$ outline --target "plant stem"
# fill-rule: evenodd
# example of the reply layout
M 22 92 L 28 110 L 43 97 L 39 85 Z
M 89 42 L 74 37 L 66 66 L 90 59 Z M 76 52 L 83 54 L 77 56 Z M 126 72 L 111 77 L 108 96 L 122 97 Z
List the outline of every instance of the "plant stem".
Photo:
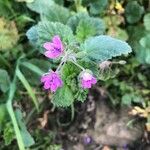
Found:
M 71 107 L 71 121 L 75 120 L 74 119 L 75 113 L 74 104 L 72 102 Z
M 72 60 L 70 60 L 71 62 L 77 66 L 82 70 L 84 71 L 85 69 L 80 65 L 74 61 Z

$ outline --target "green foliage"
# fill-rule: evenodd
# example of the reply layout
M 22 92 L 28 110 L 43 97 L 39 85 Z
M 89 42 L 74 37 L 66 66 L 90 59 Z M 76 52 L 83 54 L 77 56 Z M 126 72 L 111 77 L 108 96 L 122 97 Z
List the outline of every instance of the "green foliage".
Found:
M 140 62 L 148 64 L 150 64 L 150 42 L 149 44 L 150 38 L 150 34 L 147 35 L 140 39 L 142 40 L 139 41 L 140 45 L 140 46 L 138 50 L 140 50 L 137 52 L 137 56 L 140 61 Z
M 11 9 L 12 6 L 9 0 L 1 0 L 0 3 L 0 11 L 1 9 L 0 13 L 0 17 L 7 17 L 11 15 L 12 15 L 12 7 Z
M 126 18 L 128 22 L 132 24 L 137 22 L 141 19 L 143 12 L 144 14 L 144 10 L 143 6 L 140 6 L 137 1 L 131 1 L 126 5 L 125 12 Z
M 103 12 L 106 8 L 108 4 L 108 0 L 92 0 L 94 1 L 87 0 L 83 0 L 83 5 L 91 6 L 90 7 L 89 12 L 94 15 L 97 15 L 103 13 Z
M 70 14 L 69 10 L 65 8 L 62 6 L 56 4 L 51 0 L 52 1 L 42 0 L 36 0 L 34 2 L 30 3 L 27 4 L 27 6 L 32 10 L 40 14 L 42 20 L 46 20 L 50 21 L 57 22 L 57 21 L 65 24 L 70 16 Z
M 3 133 L 3 136 L 5 143 L 6 146 L 10 145 L 11 143 L 15 138 L 15 133 L 11 122 L 7 122 L 9 123 L 6 123 Z
M 103 21 L 97 18 L 88 17 L 86 18 L 82 19 L 84 20 L 80 20 L 76 30 L 76 34 L 77 38 L 79 41 L 83 41 L 89 37 L 101 34 L 103 34 L 105 30 L 105 27 Z
M 25 123 L 23 121 L 23 117 L 21 112 L 18 108 L 15 113 L 16 113 L 16 116 L 20 130 L 21 134 L 25 147 L 29 147 L 35 143 L 31 135 L 30 134 L 27 130 Z
M 73 102 L 74 99 L 73 94 L 71 90 L 68 86 L 69 85 L 67 85 L 64 83 L 62 88 L 59 88 L 56 92 L 53 97 L 52 103 L 56 106 L 59 107 L 57 106 L 61 107 L 59 106 L 64 107 L 70 106 Z
M 34 86 L 36 85 L 40 85 L 40 82 L 39 82 L 42 75 L 43 74 L 48 71 L 51 67 L 52 66 L 51 63 L 45 60 L 39 59 L 32 59 L 30 60 L 26 60 L 26 61 L 22 63 L 22 69 L 21 69 L 24 75 L 25 73 L 26 77 L 26 78 L 30 84 L 30 85 Z
M 126 105 L 131 106 L 132 104 L 132 102 L 138 103 L 142 103 L 143 99 L 140 95 L 135 95 L 135 93 L 129 93 L 131 94 L 127 94 L 123 95 L 122 100 L 123 101 L 121 101 L 123 105 Z
M 68 63 L 66 64 L 65 65 L 63 69 L 62 76 L 62 78 L 64 83 L 62 88 L 58 89 L 54 95 L 53 100 L 53 104 L 57 106 L 59 106 L 66 107 L 71 105 L 74 101 L 79 100 L 77 101 L 82 101 L 82 102 L 86 100 L 87 92 L 88 92 L 87 90 L 83 90 L 79 84 L 78 77 L 79 74 L 81 70 L 73 64 L 72 63 Z
M 112 36 L 121 40 L 127 41 L 126 40 L 128 39 L 128 35 L 126 31 L 127 30 L 124 30 L 119 27 L 113 27 L 115 28 L 110 28 L 107 33 Z
M 2 136 L 0 149 L 17 149 L 24 150 L 32 145 L 31 149 L 36 149 L 59 150 L 63 147 L 55 144 L 58 135 L 59 136 L 55 115 L 56 110 L 53 115 L 49 116 L 44 120 L 48 121 L 46 129 L 38 129 L 38 124 L 32 119 L 26 124 L 23 120 L 29 115 L 37 120 L 40 116 L 32 108 L 32 104 L 25 102 L 29 95 L 37 108 L 37 96 L 40 103 L 40 115 L 48 108 L 46 99 L 50 98 L 50 102 L 52 101 L 55 106 L 63 107 L 67 107 L 78 101 L 83 102 L 87 99 L 88 90 L 82 89 L 79 80 L 79 75 L 82 70 L 69 61 L 73 60 L 84 68 L 91 70 L 99 82 L 102 90 L 104 89 L 104 96 L 108 96 L 108 101 L 110 100 L 112 104 L 120 106 L 125 105 L 132 107 L 138 105 L 149 106 L 150 83 L 149 80 L 150 48 L 150 17 L 148 1 L 142 0 L 135 1 L 127 0 L 116 1 L 100 0 L 82 0 L 77 1 L 71 0 L 17 0 L 13 1 L 9 0 L 0 0 L 0 89 L 0 97 L 1 101 L 0 110 L 0 128 Z M 54 35 L 59 35 L 63 41 L 64 47 L 73 51 L 73 54 L 61 69 L 61 77 L 63 81 L 63 87 L 58 89 L 52 96 L 51 100 L 51 94 L 40 91 L 40 76 L 51 68 L 55 70 L 60 60 L 46 60 L 38 51 L 43 52 L 43 43 L 50 41 Z M 128 41 L 135 52 L 128 58 L 124 58 L 127 64 L 120 67 L 118 57 L 111 61 L 111 65 L 102 70 L 99 63 L 104 61 L 123 54 L 127 54 L 132 51 L 129 45 L 121 40 Z M 34 146 L 34 141 L 31 135 L 27 130 L 27 125 L 30 126 L 31 131 L 34 129 L 44 133 L 38 134 L 32 132 L 36 142 Z M 31 27 L 26 34 L 33 47 L 28 43 L 25 35 L 26 29 Z M 12 142 L 16 138 L 19 148 Z M 22 114 L 18 108 L 22 108 L 24 113 Z M 113 37 L 103 36 L 105 33 Z M 24 60 L 19 58 L 24 54 Z M 10 80 L 14 75 L 12 83 Z M 115 4 L 120 4 L 117 8 Z M 8 99 L 6 104 L 3 103 Z M 49 124 L 52 128 L 50 131 Z M 23 114 L 27 114 L 24 118 Z M 105 28 L 104 20 L 106 24 Z
M 84 13 L 77 13 L 77 14 L 73 16 L 69 19 L 67 24 L 69 25 L 76 35 L 77 39 L 81 42 L 82 42 L 89 37 L 101 34 L 103 34 L 105 30 L 105 26 L 103 21 L 102 20 L 98 18 L 90 17 L 88 14 Z
M 131 48 L 127 43 L 120 40 L 115 39 L 111 37 L 102 35 L 103 36 L 98 36 L 91 38 L 87 39 L 85 42 L 81 47 L 81 48 L 85 54 L 85 57 L 82 59 L 88 58 L 95 61 L 100 62 L 110 59 L 113 57 L 119 56 L 123 54 L 127 54 L 131 52 Z
M 42 14 L 46 12 L 48 12 L 48 10 L 54 3 L 55 2 L 51 0 L 47 1 L 49 0 L 34 0 L 33 2 L 29 3 L 27 3 L 27 5 L 31 10 L 36 12 Z
M 145 14 L 144 19 L 144 25 L 146 29 L 146 30 L 150 30 L 150 13 L 146 13 L 148 14 Z
M 12 48 L 14 47 L 12 46 L 15 46 L 19 38 L 18 31 L 17 29 L 14 21 L 6 21 L 5 19 L 1 18 L 0 19 L 0 51 L 4 50 L 8 50 Z
M 34 93 L 32 88 L 25 77 L 19 69 L 20 68 L 17 68 L 16 73 L 16 75 L 18 78 L 20 80 L 27 91 L 29 95 L 32 99 L 32 100 L 38 110 L 39 105 L 38 107 L 38 102 L 36 97 Z
M 8 91 L 10 84 L 10 78 L 6 70 L 2 69 L 0 69 L 0 90 L 5 93 L 6 92 Z
M 104 70 L 100 70 L 100 74 L 99 74 L 98 78 L 103 81 L 107 81 L 109 79 L 115 78 L 118 73 L 119 73 L 119 69 L 117 68 L 113 69 L 110 67 Z
M 7 120 L 8 114 L 6 107 L 6 105 L 4 104 L 0 104 L 0 131 L 1 131 L 6 120 Z
M 103 12 L 106 7 L 107 7 L 108 1 L 109 0 L 97 0 L 97 1 L 90 4 L 90 13 L 96 15 L 97 15 Z

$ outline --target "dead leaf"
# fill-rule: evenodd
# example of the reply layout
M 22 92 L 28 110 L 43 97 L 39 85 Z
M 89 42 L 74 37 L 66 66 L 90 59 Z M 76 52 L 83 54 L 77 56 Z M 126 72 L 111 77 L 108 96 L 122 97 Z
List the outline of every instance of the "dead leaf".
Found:
M 48 119 L 49 110 L 48 110 L 46 111 L 45 111 L 42 118 L 38 118 L 38 120 L 40 123 L 39 129 L 40 128 L 42 129 L 47 125 Z
M 111 150 L 108 146 L 104 146 L 102 150 Z

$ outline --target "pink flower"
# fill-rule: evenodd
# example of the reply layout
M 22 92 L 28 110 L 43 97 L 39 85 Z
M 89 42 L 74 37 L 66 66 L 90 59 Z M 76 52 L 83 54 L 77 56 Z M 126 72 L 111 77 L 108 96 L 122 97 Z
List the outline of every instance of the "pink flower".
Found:
M 53 92 L 54 92 L 60 87 L 62 87 L 63 83 L 63 82 L 60 77 L 56 72 L 52 71 L 50 71 L 50 72 L 46 74 L 41 77 L 41 82 L 44 83 L 44 89 L 49 89 Z
M 43 47 L 46 49 L 45 53 L 44 54 L 46 57 L 51 58 L 56 58 L 60 56 L 64 50 L 62 42 L 59 36 L 57 35 L 53 37 L 52 42 L 48 42 L 44 43 Z
M 96 84 L 97 80 L 96 79 L 93 75 L 91 71 L 87 70 L 82 72 L 81 73 L 80 78 L 81 82 L 81 86 L 85 89 L 87 88 L 91 88 L 92 86 L 92 85 Z

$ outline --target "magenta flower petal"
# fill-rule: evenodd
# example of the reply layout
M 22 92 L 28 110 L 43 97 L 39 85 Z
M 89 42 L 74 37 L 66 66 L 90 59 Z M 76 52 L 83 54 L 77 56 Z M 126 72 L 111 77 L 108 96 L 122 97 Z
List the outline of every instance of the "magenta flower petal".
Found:
M 43 54 L 47 57 L 50 58 L 55 58 L 59 57 L 60 53 L 56 51 L 52 52 L 54 51 L 47 51 Z
M 55 44 L 59 47 L 61 47 L 62 43 L 60 38 L 57 34 L 56 36 L 54 36 L 52 40 L 54 44 Z
M 44 43 L 43 47 L 47 50 L 53 50 L 54 48 L 54 44 L 50 42 L 45 42 L 47 43 Z
M 44 89 L 48 90 L 48 88 L 51 92 L 55 92 L 59 87 L 62 87 L 63 83 L 63 82 L 60 77 L 56 72 L 50 71 L 50 72 L 46 74 L 41 77 L 41 81 L 44 85 Z
M 46 57 L 51 58 L 56 58 L 60 56 L 63 52 L 64 50 L 62 42 L 59 36 L 57 35 L 53 37 L 52 42 L 48 42 L 44 43 L 43 47 L 47 50 L 46 51 L 44 54 Z
M 95 77 L 93 76 L 91 71 L 87 70 L 82 72 L 81 73 L 80 77 L 81 83 L 82 88 L 86 89 L 87 87 L 88 89 L 92 87 L 92 85 L 96 84 L 97 81 Z

